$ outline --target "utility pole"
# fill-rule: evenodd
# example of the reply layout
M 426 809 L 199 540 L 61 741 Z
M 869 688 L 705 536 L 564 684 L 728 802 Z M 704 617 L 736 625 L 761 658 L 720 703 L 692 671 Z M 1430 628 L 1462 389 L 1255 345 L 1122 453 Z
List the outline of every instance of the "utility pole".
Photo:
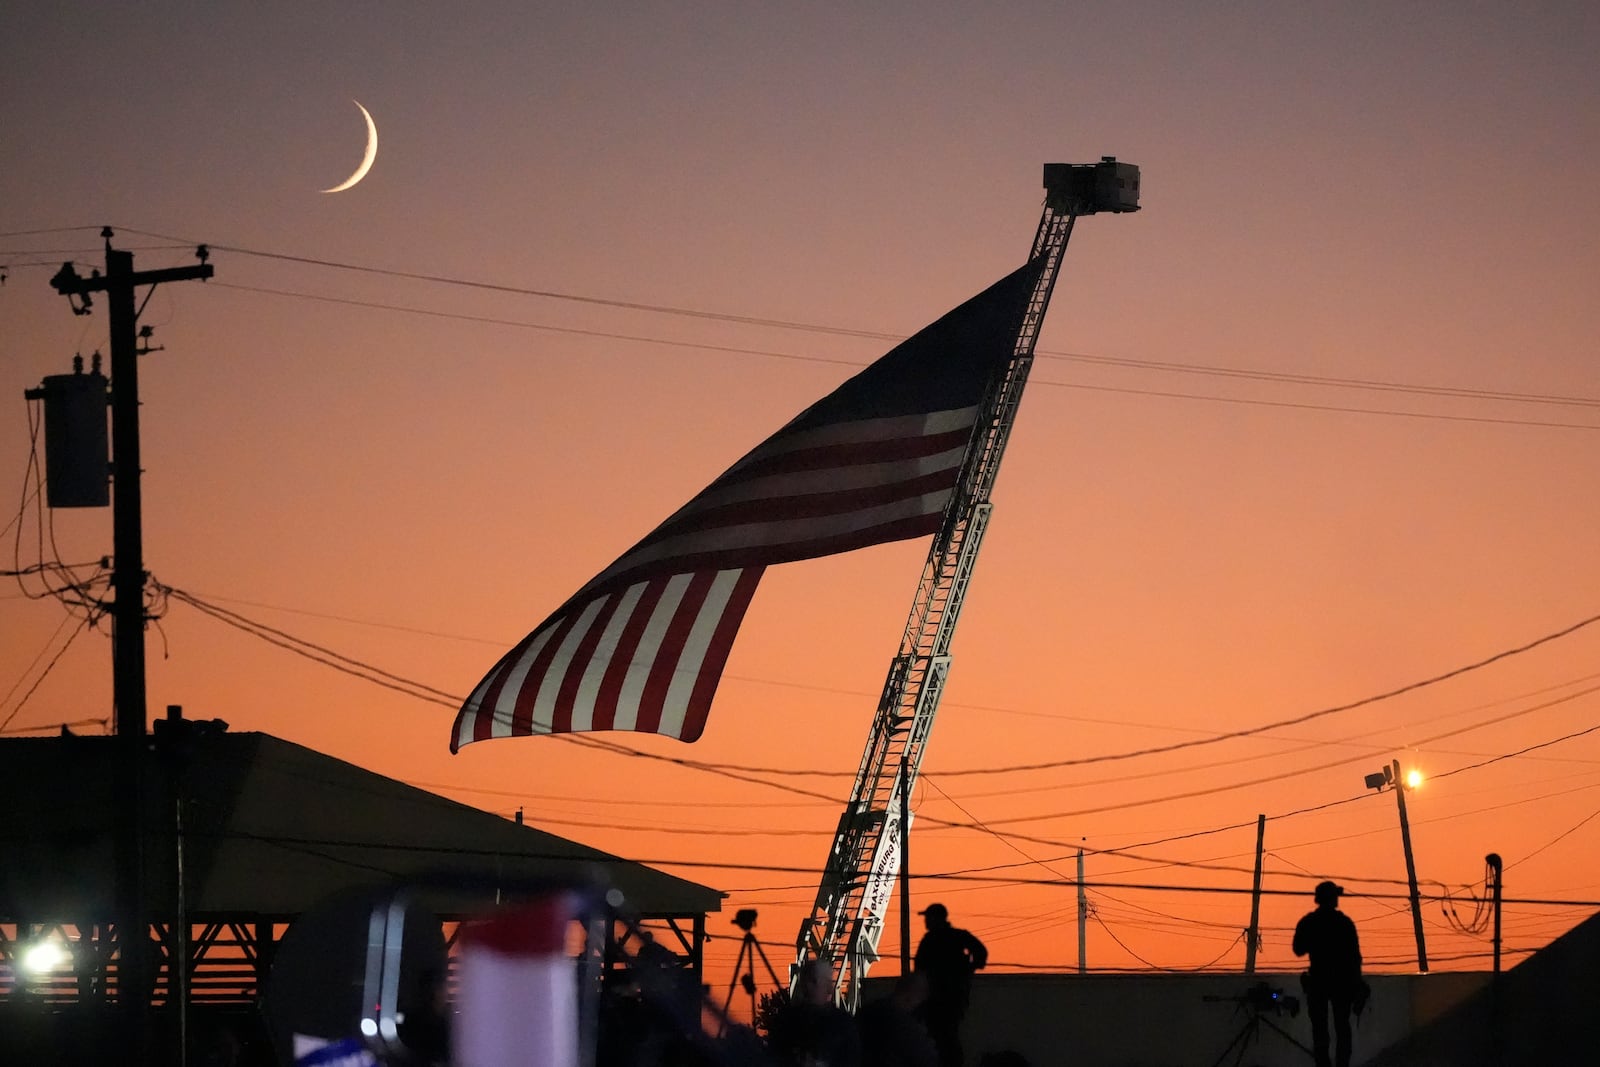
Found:
M 209 278 L 213 273 L 204 244 L 197 249 L 198 266 L 135 272 L 132 253 L 111 248 L 112 230 L 108 227 L 101 232 L 105 242 L 105 273 L 82 278 L 68 261 L 51 280 L 52 287 L 72 300 L 74 314 L 90 314 L 92 292 L 107 295 L 111 358 L 111 406 L 113 462 L 113 679 L 115 731 L 120 747 L 115 797 L 117 804 L 117 884 L 118 996 L 128 1024 L 128 1050 L 135 1060 L 146 1060 L 149 1049 L 150 947 L 144 880 L 143 831 L 144 762 L 147 725 L 145 678 L 145 572 L 143 567 L 139 408 L 137 361 L 141 353 L 135 293 L 136 286 Z
M 1085 867 L 1084 852 L 1081 846 L 1077 853 L 1077 893 L 1078 973 L 1083 976 L 1087 971 L 1086 946 L 1086 937 L 1088 912 L 1085 883 Z
M 1258 814 L 1257 837 L 1252 895 L 1250 924 L 1246 934 L 1247 940 L 1246 951 L 1245 974 L 1250 975 L 1255 973 L 1255 965 L 1259 936 L 1259 914 L 1264 851 L 1264 834 L 1266 818 L 1265 814 Z
M 82 305 L 73 305 L 76 314 L 89 314 L 91 292 L 105 292 L 108 301 L 111 368 L 114 508 L 113 633 L 115 731 L 118 735 L 140 737 L 146 733 L 144 573 L 142 555 L 142 518 L 138 373 L 139 339 L 134 287 L 169 281 L 209 279 L 213 274 L 206 245 L 197 248 L 198 266 L 134 272 L 132 253 L 111 248 L 109 226 L 101 232 L 105 242 L 106 275 L 78 276 L 71 263 L 66 263 L 50 282 L 61 295 L 82 297 Z
M 1417 952 L 1419 971 L 1425 974 L 1429 969 L 1426 952 L 1418 886 L 1411 842 L 1405 798 L 1406 786 L 1401 774 L 1400 762 L 1396 759 L 1392 763 L 1394 789 L 1397 801 L 1408 880 L 1409 894 Z
M 1491 870 L 1493 879 L 1492 894 L 1493 926 L 1492 948 L 1493 952 L 1493 974 L 1497 976 L 1501 973 L 1502 927 L 1502 892 L 1503 866 L 1501 856 L 1497 853 L 1491 853 L 1486 856 L 1486 863 Z
M 909 835 L 911 798 L 911 779 L 909 755 L 903 754 L 901 764 L 899 825 L 900 845 L 900 885 L 899 914 L 901 938 L 901 976 L 912 974 L 913 966 L 911 903 L 911 884 L 909 850 Z
M 1504 1062 L 1504 1013 L 1505 1005 L 1501 979 L 1503 868 L 1502 857 L 1497 853 L 1488 853 L 1485 859 L 1493 880 L 1492 895 L 1493 921 L 1493 969 L 1490 990 L 1490 1062 L 1498 1067 Z

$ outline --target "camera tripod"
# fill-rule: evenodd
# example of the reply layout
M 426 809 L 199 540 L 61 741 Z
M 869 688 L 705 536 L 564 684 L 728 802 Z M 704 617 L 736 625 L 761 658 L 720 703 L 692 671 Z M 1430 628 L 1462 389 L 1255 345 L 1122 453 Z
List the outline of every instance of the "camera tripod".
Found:
M 1213 1063 L 1211 1067 L 1220 1067 L 1228 1058 L 1231 1052 L 1235 1055 L 1232 1062 L 1235 1067 L 1239 1067 L 1248 1048 L 1259 1040 L 1261 1027 L 1265 1025 L 1310 1057 L 1314 1057 L 1314 1052 L 1267 1017 L 1259 1010 L 1252 1010 L 1246 1022 Z
M 722 1006 L 722 1015 L 725 1021 L 736 987 L 742 986 L 751 1000 L 751 1020 L 755 1020 L 757 1007 L 755 973 L 755 963 L 758 955 L 775 989 L 787 988 L 778 978 L 764 950 L 753 932 L 756 916 L 754 909 L 741 909 L 732 921 L 744 931 L 739 952 L 734 963 L 734 976 L 730 981 L 726 997 Z

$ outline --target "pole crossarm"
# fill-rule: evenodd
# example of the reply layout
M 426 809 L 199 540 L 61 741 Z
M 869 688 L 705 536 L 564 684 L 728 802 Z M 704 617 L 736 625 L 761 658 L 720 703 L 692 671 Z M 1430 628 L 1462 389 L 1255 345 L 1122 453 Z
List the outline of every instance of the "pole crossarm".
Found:
M 115 278 L 95 272 L 88 278 L 78 276 L 69 262 L 51 280 L 51 284 L 60 295 L 83 295 L 93 292 L 106 292 L 114 286 L 153 285 L 169 281 L 206 280 L 214 276 L 214 268 L 208 264 L 134 272 Z

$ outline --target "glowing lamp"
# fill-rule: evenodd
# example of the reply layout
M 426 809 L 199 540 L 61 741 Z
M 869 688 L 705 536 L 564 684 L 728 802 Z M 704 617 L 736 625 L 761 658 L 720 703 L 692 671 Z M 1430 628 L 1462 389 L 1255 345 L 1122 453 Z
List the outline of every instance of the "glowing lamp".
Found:
M 44 940 L 35 943 L 26 949 L 21 960 L 23 967 L 29 972 L 35 974 L 43 974 L 53 971 L 65 964 L 69 958 L 69 953 L 60 942 L 53 940 Z

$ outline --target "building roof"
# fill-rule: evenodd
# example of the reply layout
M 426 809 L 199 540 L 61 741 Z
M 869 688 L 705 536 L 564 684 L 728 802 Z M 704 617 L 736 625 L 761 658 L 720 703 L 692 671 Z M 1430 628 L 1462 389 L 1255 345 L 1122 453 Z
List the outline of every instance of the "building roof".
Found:
M 147 817 L 144 853 L 146 896 L 152 919 L 172 914 L 176 897 L 178 780 L 183 781 L 185 907 L 192 916 L 242 914 L 292 917 L 336 893 L 358 886 L 444 873 L 452 884 L 486 887 L 578 879 L 621 890 L 628 908 L 643 916 L 689 916 L 719 910 L 724 893 L 434 794 L 262 732 L 229 732 L 221 721 L 161 721 L 147 748 L 143 787 Z M 105 921 L 115 913 L 117 812 L 126 809 L 125 747 L 117 737 L 0 738 L 0 809 L 9 813 L 0 841 L 0 921 Z

